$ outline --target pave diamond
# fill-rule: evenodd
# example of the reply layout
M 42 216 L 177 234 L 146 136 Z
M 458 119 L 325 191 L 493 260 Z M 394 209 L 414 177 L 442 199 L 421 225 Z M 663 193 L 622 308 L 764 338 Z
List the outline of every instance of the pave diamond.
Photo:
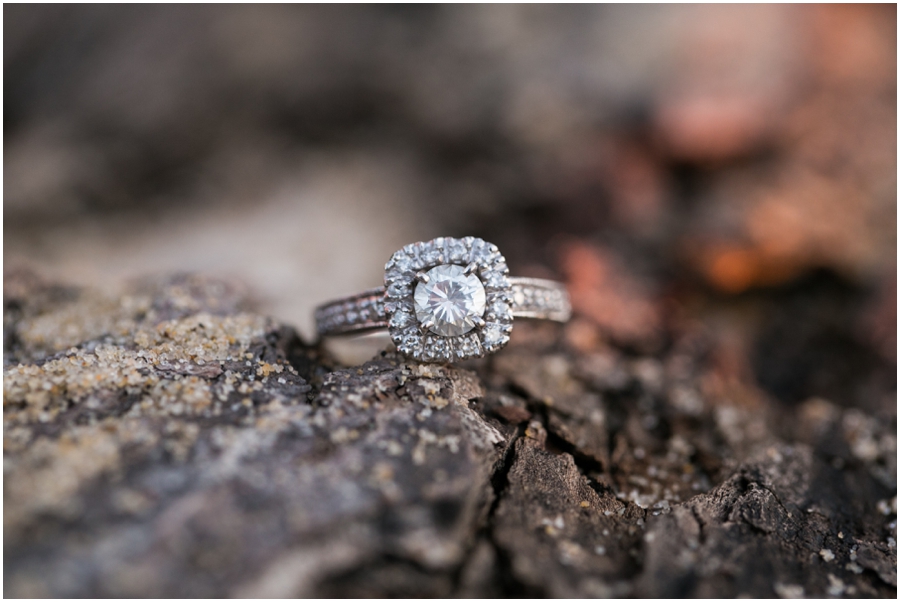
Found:
M 414 295 L 416 315 L 420 323 L 436 334 L 447 337 L 457 336 L 471 331 L 476 325 L 476 320 L 484 314 L 486 297 L 484 287 L 478 277 L 473 274 L 466 275 L 463 267 L 456 265 L 441 265 L 426 271 L 427 281 L 417 284 Z

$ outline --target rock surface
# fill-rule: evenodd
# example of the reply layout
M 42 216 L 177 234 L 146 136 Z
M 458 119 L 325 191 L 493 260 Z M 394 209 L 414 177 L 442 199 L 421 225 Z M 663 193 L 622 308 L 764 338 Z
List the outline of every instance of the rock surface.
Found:
M 461 367 L 415 364 L 387 352 L 360 366 L 340 367 L 320 349 L 304 344 L 292 329 L 252 312 L 239 286 L 192 275 L 136 285 L 117 297 L 48 283 L 22 271 L 4 278 L 4 593 L 14 597 L 263 597 L 508 596 L 785 597 L 896 596 L 896 420 L 814 398 L 792 408 L 769 403 L 714 362 L 701 328 L 674 330 L 669 343 L 641 352 L 592 342 L 580 317 L 568 326 L 517 323 L 511 346 L 490 358 Z

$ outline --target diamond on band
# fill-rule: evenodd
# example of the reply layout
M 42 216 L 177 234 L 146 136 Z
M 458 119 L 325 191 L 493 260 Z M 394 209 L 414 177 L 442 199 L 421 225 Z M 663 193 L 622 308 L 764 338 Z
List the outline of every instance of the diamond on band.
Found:
M 461 239 L 443 238 L 411 244 L 396 252 L 385 266 L 385 287 L 321 305 L 316 311 L 316 324 L 320 336 L 359 333 L 387 327 L 399 353 L 420 361 L 445 362 L 479 357 L 498 350 L 508 343 L 514 317 L 545 319 L 566 322 L 571 312 L 567 291 L 561 283 L 541 279 L 509 277 L 505 259 L 494 245 L 472 236 Z

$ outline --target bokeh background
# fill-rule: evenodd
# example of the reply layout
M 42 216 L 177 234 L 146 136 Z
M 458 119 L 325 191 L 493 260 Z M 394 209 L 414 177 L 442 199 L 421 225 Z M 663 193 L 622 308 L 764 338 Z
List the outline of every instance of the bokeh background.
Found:
M 263 309 L 312 336 L 311 310 L 318 302 L 380 284 L 384 261 L 403 244 L 439 236 L 478 235 L 500 246 L 515 274 L 560 277 L 569 283 L 577 316 L 565 333 L 571 344 L 589 350 L 608 344 L 649 354 L 666 347 L 674 329 L 699 328 L 712 340 L 720 390 L 794 403 L 817 396 L 896 419 L 897 50 L 895 5 L 626 6 L 5 6 L 4 11 L 4 270 L 34 269 L 48 279 L 109 289 L 144 275 L 196 270 L 245 282 Z

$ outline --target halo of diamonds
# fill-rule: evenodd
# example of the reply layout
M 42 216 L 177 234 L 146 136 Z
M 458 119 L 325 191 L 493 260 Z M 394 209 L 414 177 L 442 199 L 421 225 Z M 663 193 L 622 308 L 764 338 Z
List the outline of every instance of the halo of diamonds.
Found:
M 418 361 L 455 361 L 480 357 L 498 350 L 507 345 L 512 327 L 512 289 L 508 276 L 506 261 L 496 246 L 476 237 L 456 238 L 442 237 L 429 241 L 410 244 L 395 252 L 385 267 L 384 311 L 388 319 L 390 335 L 399 352 Z M 474 263 L 476 275 L 484 286 L 486 298 L 485 311 L 483 315 L 484 325 L 459 336 L 440 336 L 424 328 L 417 320 L 413 296 L 417 282 L 416 273 L 447 264 L 466 267 Z

